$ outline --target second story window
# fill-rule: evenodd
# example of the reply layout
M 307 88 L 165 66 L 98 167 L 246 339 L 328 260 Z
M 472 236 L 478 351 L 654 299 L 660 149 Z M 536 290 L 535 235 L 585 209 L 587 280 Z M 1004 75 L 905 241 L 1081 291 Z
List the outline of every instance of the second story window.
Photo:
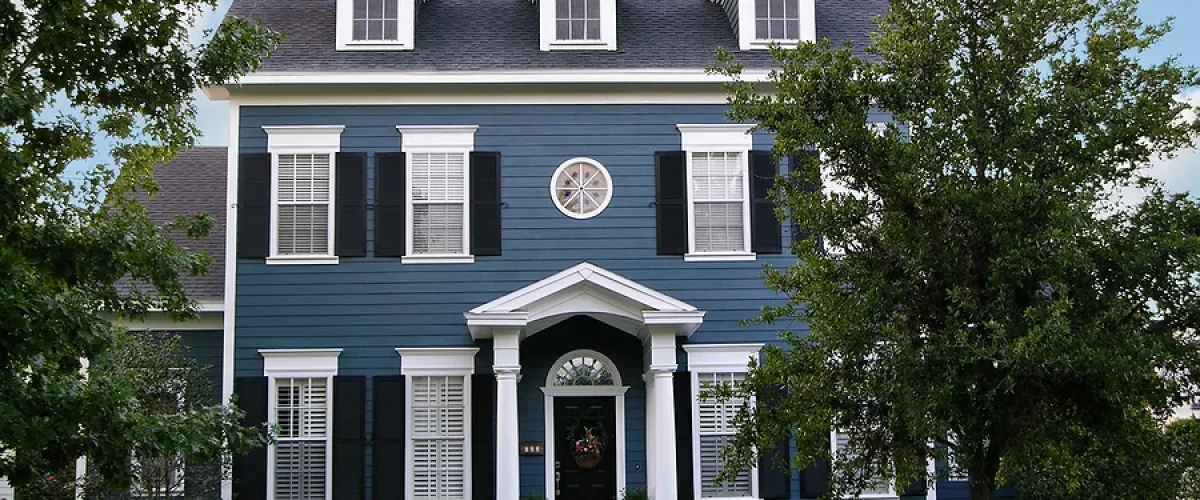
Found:
M 403 262 L 456 263 L 473 263 L 471 235 L 472 210 L 470 182 L 472 178 L 471 160 L 477 126 L 400 126 L 402 149 L 406 157 L 407 187 L 406 200 L 407 212 L 412 215 L 406 219 L 406 250 L 403 257 Z M 485 224 L 497 223 L 489 220 Z
M 740 151 L 725 152 L 695 152 L 690 155 L 689 179 L 691 187 L 691 209 L 693 216 L 693 252 L 702 253 L 729 252 L 746 252 L 750 234 L 747 230 L 748 208 L 745 153 Z
M 755 30 L 757 39 L 767 41 L 795 41 L 800 39 L 800 0 L 755 0 Z
M 601 25 L 600 0 L 553 0 L 556 4 L 556 39 L 562 41 L 572 40 L 577 41 L 597 41 L 601 39 Z
M 267 257 L 268 264 L 295 263 L 336 263 L 335 242 L 336 190 L 335 165 L 340 149 L 340 137 L 344 126 L 266 126 L 271 161 L 269 181 L 270 193 L 269 243 Z M 246 178 L 239 182 L 254 184 L 254 179 Z
M 398 39 L 398 0 L 353 0 L 354 5 L 353 18 L 353 41 L 394 41 Z

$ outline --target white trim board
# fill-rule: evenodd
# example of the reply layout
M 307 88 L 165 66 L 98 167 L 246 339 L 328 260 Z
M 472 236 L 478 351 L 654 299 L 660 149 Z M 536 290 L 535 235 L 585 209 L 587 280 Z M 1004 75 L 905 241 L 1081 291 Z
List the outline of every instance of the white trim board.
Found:
M 310 86 L 295 87 L 234 87 L 231 94 L 225 87 L 207 87 L 204 92 L 214 101 L 229 100 L 244 106 L 315 106 L 354 105 L 373 106 L 396 105 L 491 105 L 510 104 L 514 105 L 595 104 L 682 104 L 721 105 L 727 103 L 728 94 L 717 84 L 695 85 L 662 85 L 648 86 L 644 84 L 576 86 L 547 85 L 538 90 L 523 86 L 490 86 L 487 91 L 476 86 L 448 85 L 442 84 L 393 87 L 368 86 L 364 88 L 341 86 L 324 86 L 317 90 Z
M 237 171 L 240 124 L 240 106 L 236 103 L 229 103 L 229 145 L 227 149 L 226 182 L 226 218 L 224 278 L 224 301 L 223 324 L 224 336 L 222 346 L 222 382 L 221 391 L 223 404 L 228 405 L 232 403 L 234 389 L 235 339 L 235 317 L 237 258 L 236 253 L 238 220 L 237 215 L 237 194 L 238 178 Z M 221 500 L 233 500 L 233 487 L 232 478 L 221 478 Z
M 459 71 L 356 71 L 333 72 L 328 71 L 258 72 L 244 76 L 232 85 L 296 85 L 349 84 L 452 84 L 456 83 L 487 84 L 591 83 L 723 83 L 729 81 L 728 77 L 707 72 L 705 68 L 689 69 L 647 69 L 605 70 L 523 70 Z M 746 69 L 741 78 L 748 81 L 765 81 L 770 70 Z

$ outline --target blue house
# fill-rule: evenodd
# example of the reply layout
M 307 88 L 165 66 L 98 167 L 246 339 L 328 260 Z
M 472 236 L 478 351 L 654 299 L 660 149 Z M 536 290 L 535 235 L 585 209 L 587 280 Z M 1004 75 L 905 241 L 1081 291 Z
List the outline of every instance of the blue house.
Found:
M 241 500 L 346 499 L 500 499 L 611 500 L 645 489 L 652 500 L 816 498 L 827 490 L 827 467 L 788 472 L 769 462 L 739 473 L 734 483 L 713 484 L 739 401 L 720 403 L 700 397 L 705 386 L 742 380 L 749 360 L 777 338 L 774 327 L 740 325 L 764 305 L 781 301 L 760 281 L 761 266 L 793 263 L 786 250 L 799 231 L 777 221 L 767 192 L 791 162 L 771 156 L 772 137 L 728 120 L 721 78 L 706 73 L 718 46 L 733 51 L 751 78 L 764 78 L 773 65 L 766 47 L 822 37 L 864 45 L 887 0 L 236 0 L 227 15 L 259 20 L 287 36 L 260 71 L 206 93 L 230 104 L 222 384 L 225 399 L 236 395 L 249 423 L 273 425 L 279 442 L 234 462 L 235 474 L 222 496 Z M 865 495 L 871 498 L 933 498 L 954 487 L 944 482 L 898 492 L 883 486 Z M 830 447 L 845 443 L 835 432 Z

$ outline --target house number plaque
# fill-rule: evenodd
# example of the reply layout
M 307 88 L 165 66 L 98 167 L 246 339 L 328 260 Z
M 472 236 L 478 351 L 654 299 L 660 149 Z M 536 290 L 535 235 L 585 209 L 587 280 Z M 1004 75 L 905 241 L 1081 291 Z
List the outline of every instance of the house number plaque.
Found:
M 545 447 L 543 442 L 525 442 L 519 444 L 520 454 L 522 456 L 544 456 L 545 452 Z

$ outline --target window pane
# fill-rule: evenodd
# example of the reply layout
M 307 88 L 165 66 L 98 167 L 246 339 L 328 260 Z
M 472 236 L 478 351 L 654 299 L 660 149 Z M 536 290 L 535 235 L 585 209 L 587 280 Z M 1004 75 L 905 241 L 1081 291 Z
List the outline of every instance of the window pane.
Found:
M 352 34 L 354 40 L 366 40 L 366 21 L 361 21 L 357 20 L 353 22 L 353 36 Z
M 572 20 L 585 18 L 585 8 L 586 0 L 570 0 L 570 17 Z
M 277 193 L 279 202 L 324 202 L 329 201 L 330 192 L 329 188 L 330 180 L 330 155 L 279 155 L 277 173 Z
M 556 0 L 556 19 L 563 20 L 569 19 L 570 15 L 569 4 L 571 0 Z
M 783 5 L 786 0 L 769 0 L 768 5 L 769 5 L 767 17 L 774 19 L 783 17 L 784 13 L 784 9 Z
M 586 5 L 587 5 L 586 14 L 587 19 L 594 19 L 598 20 L 600 16 L 599 0 L 587 0 Z
M 355 20 L 365 19 L 367 18 L 368 4 L 370 0 L 354 0 L 354 14 L 353 16 Z
M 586 39 L 591 40 L 600 40 L 600 22 L 595 20 L 586 22 Z
M 556 34 L 556 38 L 559 40 L 566 40 L 570 39 L 570 22 L 565 20 L 557 21 Z
M 397 40 L 398 38 L 397 31 L 398 27 L 398 23 L 392 22 L 388 22 L 384 24 L 384 39 L 389 40 Z
M 319 441 L 280 441 L 276 446 L 275 479 L 275 498 L 282 500 L 326 500 L 326 462 L 327 456 L 326 441 Z
M 388 20 L 396 20 L 398 17 L 397 12 L 398 6 L 398 2 L 395 0 L 388 0 L 383 2 L 384 4 L 384 18 Z M 393 25 L 396 23 L 388 23 Z
M 743 200 L 745 195 L 743 183 L 744 175 L 740 153 L 694 153 L 692 159 L 691 170 L 693 189 L 693 199 L 697 201 L 722 201 Z
M 413 251 L 417 254 L 463 254 L 463 206 L 460 202 L 453 204 L 419 204 L 413 206 Z
M 768 31 L 769 25 L 768 21 L 764 20 L 757 20 L 756 23 L 756 35 L 758 39 L 765 40 L 771 38 Z
M 456 153 L 425 153 L 410 155 L 412 160 L 411 173 L 412 185 L 412 200 L 417 201 L 453 201 L 460 202 L 465 200 L 465 163 L 464 154 Z
M 760 19 L 765 19 L 768 15 L 768 0 L 755 0 L 756 17 Z
M 799 24 L 798 20 L 786 20 L 785 23 L 786 32 L 784 36 L 786 39 L 793 40 L 799 40 Z
M 731 203 L 698 203 L 694 204 L 695 214 L 694 230 L 695 252 L 706 252 L 744 251 L 743 206 L 741 202 Z
M 328 235 L 329 227 L 328 206 L 324 204 L 318 205 L 280 205 L 277 209 L 277 254 L 282 255 L 323 255 L 329 253 L 329 246 Z
M 586 21 L 580 20 L 571 21 L 571 40 L 581 40 L 585 39 L 586 33 Z

